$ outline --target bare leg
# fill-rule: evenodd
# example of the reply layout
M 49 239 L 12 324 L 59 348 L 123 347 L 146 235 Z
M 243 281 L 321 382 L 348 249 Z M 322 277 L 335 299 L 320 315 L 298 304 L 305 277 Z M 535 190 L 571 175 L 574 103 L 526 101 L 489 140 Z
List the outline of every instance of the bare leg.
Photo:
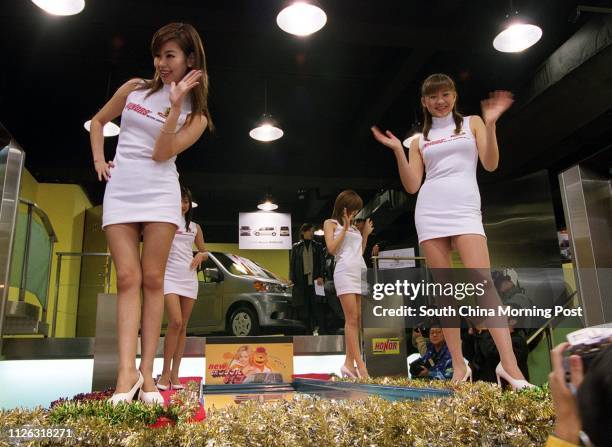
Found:
M 356 302 L 355 294 L 347 294 L 338 296 L 343 310 L 345 321 L 345 332 L 344 336 L 346 353 L 344 366 L 351 372 L 356 373 L 355 368 L 355 362 L 359 352 L 358 345 L 358 336 Z
M 117 224 L 106 227 L 106 236 L 117 273 L 117 329 L 119 364 L 116 386 L 116 393 L 121 393 L 129 391 L 136 381 L 138 376 L 135 364 L 137 349 L 137 342 L 141 307 L 140 296 L 142 278 L 138 248 L 139 238 L 139 224 Z
M 149 392 L 157 390 L 152 376 L 153 365 L 160 333 L 164 307 L 163 284 L 165 268 L 172 241 L 176 231 L 176 226 L 170 223 L 150 222 L 143 224 L 143 237 L 144 241 L 142 254 L 143 296 L 143 307 L 141 329 L 141 357 L 140 370 L 144 377 L 143 391 Z
M 182 324 L 178 336 L 177 344 L 172 363 L 171 380 L 173 384 L 179 384 L 179 373 L 180 365 L 183 355 L 186 338 L 186 330 L 193 307 L 195 303 L 195 299 L 185 297 L 181 296 L 180 299 L 181 314 Z
M 452 381 L 459 381 L 463 379 L 467 371 L 462 352 L 462 345 L 458 319 L 453 319 L 442 323 L 442 329 L 445 341 L 451 355 L 453 368 L 453 374 Z M 450 238 L 437 238 L 424 241 L 420 244 L 426 258 L 428 268 L 439 269 L 447 269 L 451 268 L 451 242 Z
M 469 235 L 454 236 L 454 242 L 458 250 L 463 263 L 466 268 L 485 269 L 490 269 L 490 262 L 488 248 L 486 242 L 486 238 L 480 235 Z M 502 365 L 506 372 L 516 379 L 525 379 L 519 367 L 514 353 L 509 329 L 506 323 L 505 327 L 489 327 L 488 329 L 494 341 L 499 353 Z M 496 294 L 495 288 L 491 291 Z
M 166 334 L 164 341 L 164 360 L 162 373 L 158 381 L 159 385 L 168 386 L 173 365 L 172 364 L 172 360 L 175 354 L 180 333 L 183 322 L 181 314 L 181 308 L 178 294 L 171 293 L 166 295 L 165 298 L 166 311 L 168 316 L 168 324 Z
M 357 330 L 358 336 L 358 345 L 359 349 L 358 353 L 360 361 L 357 364 L 361 377 L 370 377 L 368 372 L 364 361 L 363 360 L 362 345 L 363 347 L 362 332 L 363 327 L 362 322 L 362 310 L 361 306 L 362 296 L 360 295 L 356 295 L 356 308 L 358 316 L 357 318 L 358 322 Z

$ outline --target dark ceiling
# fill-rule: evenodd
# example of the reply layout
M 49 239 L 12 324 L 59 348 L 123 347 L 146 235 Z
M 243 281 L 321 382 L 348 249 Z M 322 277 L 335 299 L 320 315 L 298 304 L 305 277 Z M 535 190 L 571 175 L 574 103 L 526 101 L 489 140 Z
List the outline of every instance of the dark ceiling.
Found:
M 510 89 L 520 95 L 547 58 L 593 16 L 585 13 L 575 22 L 568 21 L 578 2 L 565 0 L 516 0 L 513 5 L 536 22 L 545 30 L 540 43 L 520 54 L 501 54 L 490 43 L 500 28 L 509 3 L 504 0 L 387 0 L 379 3 L 368 0 L 321 1 L 329 20 L 322 30 L 309 38 L 297 38 L 281 31 L 274 20 L 283 3 L 275 0 L 207 1 L 196 0 L 151 1 L 87 0 L 86 10 L 75 17 L 51 17 L 27 0 L 6 2 L 0 8 L 0 35 L 4 69 L 0 71 L 0 119 L 27 152 L 27 167 L 38 181 L 82 184 L 94 204 L 102 202 L 103 186 L 95 180 L 87 132 L 82 127 L 120 84 L 132 77 L 151 77 L 153 64 L 148 49 L 151 36 L 160 26 L 172 21 L 185 21 L 195 25 L 204 39 L 211 85 L 211 110 L 217 129 L 179 157 L 177 165 L 182 178 L 201 205 L 195 218 L 207 227 L 209 241 L 235 241 L 238 211 L 251 211 L 266 193 L 271 193 L 283 212 L 292 212 L 294 225 L 308 219 L 319 223 L 329 214 L 337 191 L 353 187 L 368 201 L 381 189 L 400 187 L 393 156 L 371 138 L 369 127 L 375 123 L 404 137 L 415 119 L 419 101 L 418 89 L 423 77 L 433 72 L 446 72 L 458 82 L 461 110 L 467 114 L 479 113 L 479 100 L 493 89 Z M 581 142 L 566 143 L 588 128 L 593 151 L 610 139 L 610 114 L 601 113 L 556 132 L 561 141 L 547 143 L 537 140 L 538 120 L 555 121 L 555 112 L 571 116 L 571 104 L 557 93 L 553 100 L 533 102 L 515 108 L 499 124 L 502 163 L 497 174 L 481 176 L 484 182 L 521 175 L 577 158 Z M 273 143 L 258 143 L 247 134 L 264 109 L 264 86 L 267 82 L 269 109 L 285 131 L 285 137 Z M 110 137 L 105 145 L 109 159 L 118 139 Z M 568 149 L 555 155 L 554 144 L 565 141 Z M 591 5 L 610 6 L 608 1 L 589 1 Z

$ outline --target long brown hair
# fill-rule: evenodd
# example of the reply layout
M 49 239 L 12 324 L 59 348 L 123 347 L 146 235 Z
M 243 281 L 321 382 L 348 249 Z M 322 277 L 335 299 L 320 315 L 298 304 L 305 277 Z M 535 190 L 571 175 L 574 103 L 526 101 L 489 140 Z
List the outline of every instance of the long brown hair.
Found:
M 192 220 L 193 214 L 193 200 L 191 191 L 184 185 L 180 185 L 181 195 L 181 202 L 183 199 L 187 199 L 189 203 L 189 207 L 187 211 L 184 216 L 186 225 L 186 232 L 189 232 L 189 227 Z
M 210 131 L 215 130 L 208 107 L 209 83 L 204 48 L 202 41 L 197 31 L 192 25 L 184 23 L 170 23 L 159 29 L 154 35 L 151 42 L 151 52 L 153 57 L 160 52 L 162 46 L 169 41 L 174 40 L 179 46 L 183 52 L 186 59 L 191 55 L 193 58 L 193 65 L 191 69 L 202 70 L 202 77 L 199 85 L 195 87 L 190 91 L 190 95 L 192 106 L 192 113 L 188 118 L 188 123 L 193 115 L 204 115 L 207 120 L 207 126 Z M 150 89 L 149 95 L 158 91 L 163 87 L 163 82 L 156 70 L 152 80 L 146 80 L 142 88 Z
M 349 215 L 354 211 L 360 211 L 363 207 L 363 200 L 357 193 L 352 190 L 344 190 L 336 198 L 332 215 L 332 219 L 336 220 L 342 225 L 344 225 L 343 218 L 343 211 L 345 207 Z
M 445 74 L 433 74 L 424 79 L 421 89 L 421 94 L 423 98 L 431 94 L 433 94 L 441 90 L 449 90 L 453 92 L 458 96 L 455 84 L 452 78 Z M 428 140 L 428 134 L 431 129 L 432 123 L 432 116 L 424 105 L 422 105 L 423 115 L 424 115 L 423 134 L 425 140 Z M 453 119 L 456 125 L 455 134 L 459 134 L 461 132 L 463 120 L 463 116 L 457 111 L 457 102 L 456 100 L 452 110 Z

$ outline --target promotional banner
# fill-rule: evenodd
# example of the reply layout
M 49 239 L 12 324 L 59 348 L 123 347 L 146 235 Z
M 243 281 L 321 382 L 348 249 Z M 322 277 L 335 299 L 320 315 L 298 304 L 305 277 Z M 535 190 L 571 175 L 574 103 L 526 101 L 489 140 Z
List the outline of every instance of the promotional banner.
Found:
M 291 383 L 293 373 L 293 344 L 283 336 L 283 342 L 273 343 L 254 343 L 251 339 L 244 343 L 237 342 L 227 343 L 206 343 L 206 376 L 205 381 L 206 385 L 261 383 Z
M 291 249 L 292 244 L 291 231 L 291 215 L 287 213 L 265 212 L 254 212 L 250 213 L 239 213 L 239 249 Z
M 383 259 L 385 260 L 379 260 L 379 269 L 383 270 L 386 269 L 399 269 L 404 268 L 415 267 L 416 265 L 415 260 L 402 260 L 398 259 L 390 260 Z M 415 257 L 415 252 L 414 248 L 407 248 L 401 249 L 379 251 L 379 257 L 384 258 L 392 258 Z

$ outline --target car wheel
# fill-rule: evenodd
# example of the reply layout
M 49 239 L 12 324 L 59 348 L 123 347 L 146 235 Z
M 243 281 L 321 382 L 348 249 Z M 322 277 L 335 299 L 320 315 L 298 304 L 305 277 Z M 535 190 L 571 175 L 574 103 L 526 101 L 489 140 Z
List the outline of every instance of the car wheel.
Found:
M 259 321 L 256 312 L 252 309 L 246 306 L 242 306 L 233 311 L 229 320 L 229 331 L 232 336 L 248 336 L 257 335 L 259 332 Z

